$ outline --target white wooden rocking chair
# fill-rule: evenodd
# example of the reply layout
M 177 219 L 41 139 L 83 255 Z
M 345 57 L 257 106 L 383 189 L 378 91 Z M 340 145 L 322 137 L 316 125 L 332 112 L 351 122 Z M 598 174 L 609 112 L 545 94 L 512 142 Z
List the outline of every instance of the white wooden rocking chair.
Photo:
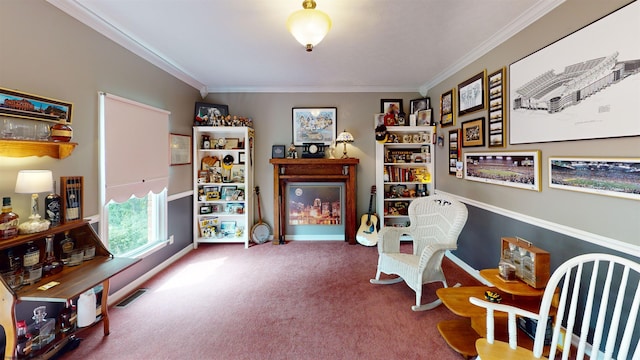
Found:
M 475 345 L 481 360 L 536 359 L 543 358 L 543 351 L 548 320 L 553 322 L 550 346 L 549 359 L 553 359 L 559 354 L 565 359 L 569 358 L 573 339 L 576 352 L 574 359 L 584 359 L 588 346 L 587 341 L 592 341 L 590 359 L 612 359 L 615 354 L 618 360 L 640 360 L 640 343 L 631 344 L 639 329 L 638 312 L 640 305 L 640 264 L 627 259 L 607 254 L 585 254 L 570 259 L 555 270 L 546 286 L 541 303 L 540 310 L 537 314 L 514 307 L 489 302 L 471 297 L 470 302 L 487 309 L 487 338 L 478 339 Z M 533 351 L 517 346 L 516 316 L 528 317 L 537 321 Z M 494 315 L 495 311 L 508 313 L 509 344 L 494 339 Z M 557 294 L 557 289 L 561 289 L 555 319 L 550 320 L 549 315 Z
M 427 304 L 421 304 L 422 286 L 427 283 L 436 282 L 442 282 L 443 286 L 447 288 L 447 283 L 441 268 L 441 263 L 446 251 L 456 249 L 458 237 L 466 222 L 468 214 L 466 206 L 457 200 L 441 195 L 436 195 L 424 197 L 413 200 L 409 206 L 408 211 L 410 226 L 405 228 L 385 227 L 378 233 L 378 250 L 379 256 L 376 277 L 369 281 L 374 284 L 392 284 L 404 281 L 416 294 L 416 305 L 412 306 L 412 311 L 420 311 L 432 309 L 442 303 L 439 299 Z M 400 253 L 400 237 L 405 234 L 411 236 L 413 243 L 413 253 Z M 380 279 L 381 273 L 399 275 L 391 279 Z

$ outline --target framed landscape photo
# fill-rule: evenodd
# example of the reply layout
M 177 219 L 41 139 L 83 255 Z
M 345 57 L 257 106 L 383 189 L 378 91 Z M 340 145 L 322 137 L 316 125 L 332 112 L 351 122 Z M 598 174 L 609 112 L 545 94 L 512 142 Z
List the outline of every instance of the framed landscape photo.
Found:
M 461 127 L 462 143 L 462 147 L 471 147 L 484 146 L 485 142 L 484 141 L 484 117 L 462 122 Z
M 575 157 L 549 157 L 549 187 L 559 189 L 576 191 L 594 194 L 618 197 L 636 200 L 640 200 L 640 158 L 597 158 Z
M 443 127 L 455 125 L 455 118 L 454 114 L 455 102 L 455 95 L 454 88 L 442 94 L 440 100 L 440 126 Z
M 66 124 L 71 124 L 73 107 L 72 103 L 62 101 L 21 92 L 4 88 L 0 88 L 0 116 L 4 116 L 61 123 Z
M 493 152 L 468 152 L 464 153 L 464 179 L 473 181 L 513 187 L 526 190 L 541 191 L 541 185 L 540 150 L 534 151 L 515 151 Z
M 293 142 L 294 146 L 303 146 L 304 143 L 321 143 L 328 146 L 336 139 L 337 117 L 337 108 L 333 107 L 319 107 L 317 108 L 292 108 L 292 120 Z
M 195 107 L 195 114 L 194 125 L 200 125 L 209 126 L 213 125 L 213 120 L 221 116 L 225 116 L 229 115 L 228 105 L 213 104 L 201 102 L 196 102 Z
M 504 147 L 506 142 L 505 137 L 506 133 L 504 128 L 506 123 L 505 118 L 506 113 L 505 110 L 505 76 L 506 68 L 504 67 L 487 76 L 488 82 L 488 94 L 489 100 L 488 117 L 489 121 L 488 144 L 489 147 Z
M 640 18 L 640 2 L 636 1 L 511 64 L 509 68 L 509 143 L 517 144 L 618 137 L 640 135 L 640 107 L 637 102 L 640 97 L 639 75 L 637 70 L 631 71 L 626 69 L 636 68 L 640 54 L 640 47 L 636 41 L 631 41 L 619 35 L 632 29 L 637 33 L 637 25 Z
M 458 85 L 458 116 L 465 115 L 485 108 L 485 98 L 486 94 L 485 89 L 485 84 L 486 70 L 484 70 Z

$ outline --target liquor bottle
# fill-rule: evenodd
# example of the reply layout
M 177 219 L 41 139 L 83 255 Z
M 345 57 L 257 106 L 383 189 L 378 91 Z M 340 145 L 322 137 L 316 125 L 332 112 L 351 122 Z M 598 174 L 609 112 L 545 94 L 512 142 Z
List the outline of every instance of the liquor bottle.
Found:
M 29 241 L 26 245 L 25 251 L 23 257 L 23 262 L 22 260 L 23 267 L 28 268 L 36 265 L 40 263 L 40 250 L 36 244 L 32 241 Z
M 64 239 L 60 242 L 60 255 L 61 261 L 65 264 L 67 264 L 70 258 L 71 254 L 75 247 L 75 243 L 74 241 L 70 236 L 69 231 L 66 231 L 64 235 Z
M 46 276 L 56 274 L 62 271 L 64 265 L 55 257 L 53 243 L 54 239 L 54 235 L 48 235 L 45 239 L 46 243 L 45 250 L 45 257 L 43 265 L 43 276 Z
M 60 312 L 58 316 L 58 322 L 60 327 L 60 331 L 65 334 L 71 333 L 74 329 L 76 316 L 74 313 L 74 307 L 71 300 L 67 300 L 64 308 Z
M 19 216 L 12 211 L 11 198 L 9 197 L 3 197 L 2 212 L 0 215 L 0 240 L 4 240 L 13 238 L 18 235 L 18 230 Z
M 39 350 L 55 339 L 55 319 L 50 318 L 46 318 L 46 306 L 38 306 L 33 311 L 33 317 L 34 323 L 29 326 L 28 329 L 32 336 L 32 350 Z
M 52 227 L 60 225 L 61 219 L 61 196 L 57 192 L 56 182 L 54 179 L 53 186 L 53 192 L 45 197 L 45 219 L 49 220 Z
M 30 354 L 32 347 L 32 341 L 30 336 L 28 336 L 27 329 L 26 320 L 21 320 L 16 323 L 17 331 L 17 345 L 16 350 L 18 358 L 26 358 Z

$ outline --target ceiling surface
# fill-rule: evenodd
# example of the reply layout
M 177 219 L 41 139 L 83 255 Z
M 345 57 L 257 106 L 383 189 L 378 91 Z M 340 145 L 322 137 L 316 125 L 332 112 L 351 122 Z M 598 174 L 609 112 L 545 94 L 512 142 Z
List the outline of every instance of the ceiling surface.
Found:
M 317 9 L 326 12 L 332 20 L 333 26 L 326 38 L 309 53 L 288 33 L 285 23 L 291 13 L 302 8 L 302 0 L 47 0 L 51 4 L 199 90 L 203 97 L 209 92 L 377 92 L 416 91 L 425 94 L 428 89 L 461 69 L 559 5 L 563 0 L 317 0 Z

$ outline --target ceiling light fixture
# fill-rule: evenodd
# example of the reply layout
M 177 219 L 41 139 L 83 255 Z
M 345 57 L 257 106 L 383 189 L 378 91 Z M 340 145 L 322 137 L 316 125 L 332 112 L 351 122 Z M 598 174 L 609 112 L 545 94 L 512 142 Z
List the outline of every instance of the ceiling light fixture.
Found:
M 327 14 L 319 10 L 316 10 L 316 2 L 313 0 L 304 0 L 302 4 L 304 10 L 299 10 L 291 14 L 287 21 L 287 27 L 298 42 L 305 46 L 307 52 L 311 52 L 316 45 L 322 41 L 331 28 L 331 20 Z

